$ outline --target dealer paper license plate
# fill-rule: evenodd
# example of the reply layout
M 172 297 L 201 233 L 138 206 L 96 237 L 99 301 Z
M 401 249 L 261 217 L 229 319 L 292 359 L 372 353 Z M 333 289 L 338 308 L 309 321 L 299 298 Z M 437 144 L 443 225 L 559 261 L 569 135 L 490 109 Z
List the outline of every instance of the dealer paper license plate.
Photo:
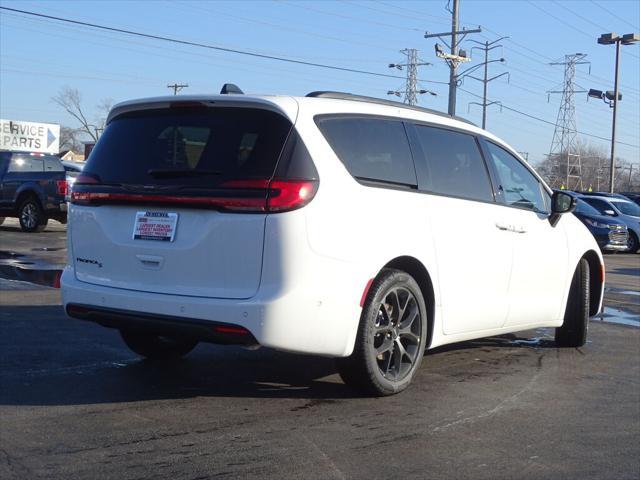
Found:
M 178 217 L 178 213 L 143 211 L 138 211 L 136 215 L 133 234 L 133 239 L 142 240 L 166 241 L 171 242 L 174 240 Z

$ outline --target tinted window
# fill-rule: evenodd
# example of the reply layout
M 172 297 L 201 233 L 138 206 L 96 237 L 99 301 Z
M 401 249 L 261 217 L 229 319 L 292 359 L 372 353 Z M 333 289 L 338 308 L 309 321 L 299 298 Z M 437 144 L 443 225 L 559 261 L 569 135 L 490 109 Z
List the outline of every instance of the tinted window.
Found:
M 581 199 L 577 199 L 577 202 L 575 211 L 578 213 L 589 215 L 593 215 L 597 216 L 601 215 L 599 211 Z
M 488 148 L 495 166 L 499 179 L 500 184 L 498 188 L 502 192 L 505 202 L 509 205 L 527 209 L 539 212 L 548 212 L 542 195 L 540 183 L 534 175 L 514 156 L 502 148 L 492 143 L 487 142 Z
M 613 210 L 611 206 L 606 202 L 600 199 L 584 197 L 583 200 L 597 210 L 598 210 L 601 215 L 605 215 L 605 211 L 608 210 Z
M 44 170 L 44 164 L 43 157 L 26 154 L 13 154 L 9 165 L 8 172 L 35 172 L 42 173 Z
M 326 118 L 318 120 L 318 126 L 336 154 L 346 167 L 350 174 L 358 179 L 380 181 L 415 186 L 417 181 L 409 144 L 403 124 L 399 121 L 370 118 Z
M 229 179 L 268 178 L 272 176 L 291 127 L 290 121 L 278 114 L 264 110 L 244 108 L 221 108 L 177 108 L 137 112 L 119 117 L 110 122 L 93 151 L 84 169 L 89 174 L 97 175 L 103 183 L 128 184 L 165 184 L 194 187 L 214 187 Z
M 477 200 L 490 201 L 494 199 L 487 170 L 475 139 L 472 135 L 428 126 L 416 125 L 416 131 L 420 146 L 425 157 L 428 171 L 427 189 L 434 192 Z

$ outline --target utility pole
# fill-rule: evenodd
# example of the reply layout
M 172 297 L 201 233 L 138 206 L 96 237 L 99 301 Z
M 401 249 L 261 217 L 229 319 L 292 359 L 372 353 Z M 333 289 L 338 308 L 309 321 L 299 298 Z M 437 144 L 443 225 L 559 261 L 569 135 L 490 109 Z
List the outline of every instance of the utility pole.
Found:
M 458 45 L 463 41 L 467 34 L 481 32 L 481 28 L 470 30 L 463 29 L 458 31 L 459 4 L 459 0 L 453 0 L 449 0 L 449 4 L 453 1 L 453 9 L 449 10 L 452 15 L 452 28 L 450 32 L 433 33 L 425 32 L 424 38 L 430 38 L 437 37 L 450 48 L 451 54 L 445 53 L 441 45 L 437 44 L 435 46 L 436 54 L 439 58 L 443 58 L 448 64 L 450 69 L 449 88 L 448 111 L 449 115 L 455 115 L 456 107 L 456 90 L 458 83 L 457 68 L 460 63 L 470 61 L 464 50 L 458 50 Z M 451 37 L 451 42 L 450 46 L 442 37 Z M 460 40 L 457 35 L 461 35 Z
M 473 47 L 471 51 L 476 48 L 484 51 L 484 62 L 469 69 L 459 75 L 458 80 L 466 76 L 467 76 L 483 83 L 483 100 L 482 104 L 475 102 L 470 102 L 469 105 L 474 104 L 481 105 L 483 109 L 482 124 L 482 128 L 486 130 L 487 107 L 493 104 L 501 104 L 497 101 L 487 102 L 488 83 L 505 75 L 509 76 L 509 72 L 504 72 L 491 78 L 488 78 L 488 64 L 495 62 L 504 62 L 504 58 L 489 60 L 488 57 L 489 51 L 502 46 L 503 45 L 494 45 L 498 42 L 509 37 L 502 37 L 492 42 L 487 42 L 482 43 L 474 40 L 469 40 L 483 46 L 481 47 Z M 481 79 L 469 74 L 481 66 L 484 66 L 484 77 Z
M 167 88 L 173 89 L 175 95 L 184 88 L 186 88 L 190 85 L 186 84 L 179 84 L 175 83 L 173 84 L 169 84 L 168 83 Z
M 610 166 L 610 175 L 609 192 L 614 193 L 615 164 L 616 122 L 618 100 L 620 95 L 618 86 L 620 51 L 621 45 L 630 45 L 640 41 L 640 34 L 634 33 L 627 34 L 620 36 L 614 33 L 601 34 L 598 40 L 598 44 L 606 45 L 615 44 L 616 46 L 615 73 L 615 77 L 613 101 L 613 110 L 612 133 L 611 145 Z
M 421 94 L 428 93 L 434 96 L 438 95 L 430 90 L 418 89 L 417 70 L 419 66 L 433 65 L 431 63 L 422 61 L 418 57 L 418 49 L 404 49 L 400 52 L 407 56 L 407 61 L 404 63 L 394 63 L 388 64 L 389 68 L 394 68 L 401 70 L 406 67 L 407 74 L 405 88 L 404 90 L 390 90 L 386 93 L 389 95 L 394 95 L 400 97 L 404 94 L 404 103 L 411 105 L 417 105 L 417 94 Z
M 549 156 L 552 166 L 552 175 L 556 188 L 563 184 L 568 189 L 574 189 L 567 183 L 573 178 L 577 179 L 576 186 L 582 185 L 581 159 L 577 152 L 577 133 L 574 94 L 587 91 L 576 85 L 575 80 L 576 65 L 591 64 L 583 59 L 588 55 L 580 53 L 570 55 L 565 55 L 565 62 L 552 62 L 550 65 L 564 65 L 565 69 L 562 90 L 552 90 L 547 92 L 549 99 L 551 94 L 560 93 L 562 97 L 551 145 Z M 566 164 L 565 174 L 561 174 L 564 164 Z M 563 179 L 567 181 L 566 185 Z

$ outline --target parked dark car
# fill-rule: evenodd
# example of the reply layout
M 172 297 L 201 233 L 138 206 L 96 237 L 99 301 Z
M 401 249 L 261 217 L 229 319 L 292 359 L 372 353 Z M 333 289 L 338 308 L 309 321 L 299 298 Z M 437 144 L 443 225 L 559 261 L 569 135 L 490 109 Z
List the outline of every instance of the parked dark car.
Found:
M 4 217 L 17 217 L 24 232 L 40 232 L 46 227 L 49 219 L 53 219 L 66 224 L 67 205 L 65 201 L 65 196 L 67 189 L 65 170 L 59 158 L 54 156 L 40 153 L 0 151 L 0 223 L 4 222 Z
M 640 192 L 622 192 L 623 195 L 640 206 Z
M 590 231 L 596 240 L 600 248 L 603 252 L 612 251 L 626 251 L 628 248 L 628 230 L 625 224 L 622 222 L 602 214 L 595 208 L 576 196 L 577 200 L 576 208 L 573 213 Z
M 640 251 L 640 206 L 623 196 L 616 197 L 610 196 L 583 196 L 583 200 L 599 211 L 601 215 L 604 215 L 622 222 L 626 225 L 629 231 L 629 239 L 628 243 L 630 253 L 635 253 Z

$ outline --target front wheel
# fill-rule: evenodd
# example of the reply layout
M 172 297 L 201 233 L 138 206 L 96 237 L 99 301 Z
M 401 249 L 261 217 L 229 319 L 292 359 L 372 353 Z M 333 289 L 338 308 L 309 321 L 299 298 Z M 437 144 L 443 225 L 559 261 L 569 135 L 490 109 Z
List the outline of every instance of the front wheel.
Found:
M 421 291 L 415 280 L 405 272 L 393 269 L 384 269 L 370 287 L 365 305 L 362 312 L 355 346 L 351 357 L 337 359 L 338 370 L 345 383 L 367 394 L 382 396 L 398 393 L 408 387 L 421 363 L 427 339 L 427 318 L 425 302 Z
M 32 233 L 33 232 L 41 232 L 46 228 L 48 221 L 38 201 L 34 197 L 29 197 L 21 203 L 18 210 L 19 222 L 23 231 Z
M 590 270 L 588 261 L 583 258 L 579 263 L 574 274 L 571 285 L 565 313 L 563 325 L 556 329 L 555 336 L 556 345 L 562 347 L 578 347 L 583 346 L 586 342 L 589 318 L 590 290 Z
M 172 337 L 125 330 L 121 330 L 120 333 L 126 345 L 134 352 L 141 356 L 151 359 L 157 360 L 182 357 L 192 351 L 196 346 L 198 342 L 189 340 L 179 339 Z
M 629 230 L 628 245 L 628 252 L 631 253 L 637 253 L 640 248 L 640 242 L 637 235 L 633 232 Z

